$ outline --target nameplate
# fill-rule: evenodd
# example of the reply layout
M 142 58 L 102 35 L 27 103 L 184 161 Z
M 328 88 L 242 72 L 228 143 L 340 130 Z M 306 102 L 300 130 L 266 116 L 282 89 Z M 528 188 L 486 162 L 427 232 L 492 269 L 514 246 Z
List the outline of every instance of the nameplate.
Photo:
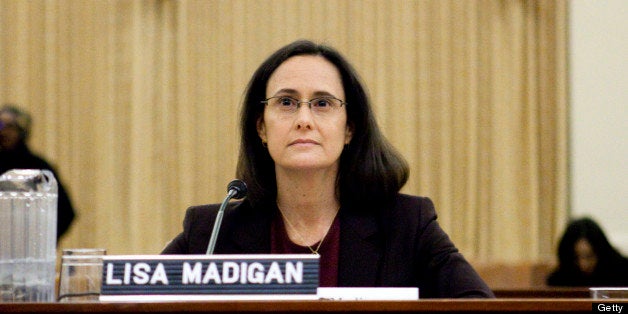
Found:
M 113 255 L 103 256 L 103 271 L 100 301 L 165 301 L 188 300 L 250 300 L 281 299 L 292 300 L 317 299 L 317 290 L 319 283 L 319 256 L 312 254 L 271 254 L 267 255 Z

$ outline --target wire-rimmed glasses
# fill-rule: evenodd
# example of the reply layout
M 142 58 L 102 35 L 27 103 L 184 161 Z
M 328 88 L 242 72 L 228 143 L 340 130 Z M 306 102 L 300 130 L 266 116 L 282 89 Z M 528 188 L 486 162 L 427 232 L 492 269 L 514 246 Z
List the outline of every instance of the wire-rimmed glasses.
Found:
M 318 97 L 305 101 L 300 101 L 292 97 L 286 96 L 274 96 L 260 102 L 266 105 L 272 111 L 280 114 L 289 115 L 296 113 L 301 105 L 302 104 L 307 104 L 311 111 L 316 115 L 323 116 L 331 114 L 346 104 L 345 102 L 332 96 L 326 96 Z

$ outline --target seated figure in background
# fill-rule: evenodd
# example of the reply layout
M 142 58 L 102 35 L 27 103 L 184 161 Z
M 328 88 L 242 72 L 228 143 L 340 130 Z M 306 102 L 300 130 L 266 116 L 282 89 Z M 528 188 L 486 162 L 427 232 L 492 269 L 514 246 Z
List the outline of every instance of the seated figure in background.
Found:
M 607 287 L 628 286 L 628 259 L 612 247 L 600 226 L 590 218 L 583 218 L 572 221 L 567 227 L 559 244 L 558 253 L 559 264 L 556 270 L 547 277 L 547 284 L 551 286 L 568 286 Z
M 30 114 L 11 104 L 5 104 L 0 109 L 0 175 L 12 169 L 46 169 L 52 171 L 58 183 L 58 209 L 57 232 L 57 240 L 66 233 L 75 217 L 75 212 L 69 197 L 55 169 L 44 158 L 33 153 L 29 148 L 27 144 L 28 137 L 30 133 L 31 121 Z

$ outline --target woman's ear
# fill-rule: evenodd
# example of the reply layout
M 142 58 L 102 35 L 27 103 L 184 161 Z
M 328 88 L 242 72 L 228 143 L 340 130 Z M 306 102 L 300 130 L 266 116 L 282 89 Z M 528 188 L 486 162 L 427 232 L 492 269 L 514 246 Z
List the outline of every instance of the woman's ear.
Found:
M 256 124 L 256 127 L 258 135 L 263 143 L 265 143 L 267 142 L 267 138 L 266 133 L 265 124 L 262 117 L 259 117 Z
M 353 136 L 353 134 L 354 128 L 353 123 L 347 123 L 346 129 L 345 132 L 345 145 L 349 144 Z

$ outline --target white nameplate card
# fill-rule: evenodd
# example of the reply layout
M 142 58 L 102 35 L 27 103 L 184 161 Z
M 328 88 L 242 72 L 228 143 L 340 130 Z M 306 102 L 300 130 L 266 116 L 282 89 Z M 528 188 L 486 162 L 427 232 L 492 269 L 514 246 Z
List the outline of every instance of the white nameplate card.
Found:
M 408 287 L 318 287 L 318 297 L 322 300 L 358 300 L 381 301 L 413 301 L 419 299 L 419 289 L 415 287 L 414 288 Z
M 300 300 L 318 299 L 317 292 L 319 281 L 319 256 L 312 254 L 294 254 L 290 255 L 276 254 L 262 255 L 113 255 L 103 256 L 103 272 L 100 301 L 166 301 L 189 300 Z

